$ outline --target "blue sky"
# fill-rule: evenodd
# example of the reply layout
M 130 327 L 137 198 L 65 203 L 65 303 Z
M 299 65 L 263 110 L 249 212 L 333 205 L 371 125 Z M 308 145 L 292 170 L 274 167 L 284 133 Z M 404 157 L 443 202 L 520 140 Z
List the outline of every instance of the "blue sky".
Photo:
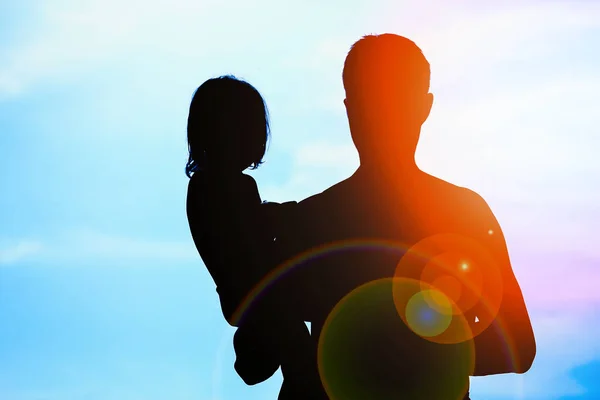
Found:
M 265 164 L 254 173 L 264 199 L 276 201 L 297 200 L 320 191 L 351 174 L 359 163 L 349 136 L 342 101 L 341 67 L 348 47 L 363 34 L 392 32 L 408 36 L 418 43 L 432 64 L 433 112 L 424 129 L 416 160 L 425 171 L 480 192 L 492 207 L 504 229 L 514 267 L 528 304 L 538 342 L 538 357 L 529 373 L 472 379 L 473 399 L 597 399 L 600 391 L 594 379 L 600 372 L 599 259 L 597 222 L 600 218 L 600 176 L 597 95 L 600 90 L 600 7 L 592 2 L 502 2 L 388 1 L 352 2 L 206 1 L 30 0 L 15 2 L 0 2 L 0 335 L 0 398 L 10 400 L 136 400 L 173 399 L 214 400 L 275 398 L 281 377 L 247 388 L 233 370 L 232 330 L 222 319 L 214 287 L 193 246 L 185 217 L 185 122 L 192 91 L 207 78 L 231 72 L 252 82 L 263 94 L 271 111 L 273 136 Z

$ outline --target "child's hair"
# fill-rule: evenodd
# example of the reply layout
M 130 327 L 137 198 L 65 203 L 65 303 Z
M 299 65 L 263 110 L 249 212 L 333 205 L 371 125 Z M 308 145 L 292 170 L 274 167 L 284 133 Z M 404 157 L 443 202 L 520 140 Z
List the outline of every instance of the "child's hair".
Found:
M 187 128 L 187 136 L 189 156 L 185 171 L 187 176 L 191 177 L 194 172 L 206 168 L 207 159 L 215 160 L 226 155 L 235 165 L 227 166 L 242 171 L 248 168 L 256 169 L 262 162 L 270 132 L 267 107 L 260 93 L 250 84 L 231 75 L 226 75 L 207 80 L 196 90 L 190 105 Z

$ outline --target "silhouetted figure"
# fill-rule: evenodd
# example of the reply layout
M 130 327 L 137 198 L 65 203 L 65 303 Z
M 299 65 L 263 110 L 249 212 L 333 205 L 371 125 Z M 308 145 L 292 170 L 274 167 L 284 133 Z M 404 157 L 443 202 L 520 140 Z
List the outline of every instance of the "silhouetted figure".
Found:
M 468 400 L 469 373 L 455 368 L 468 351 L 468 345 L 474 345 L 476 355 L 473 376 L 513 372 L 524 373 L 531 367 L 536 351 L 534 336 L 522 294 L 512 270 L 501 228 L 484 199 L 471 190 L 451 184 L 421 171 L 416 165 L 414 157 L 422 125 L 428 117 L 433 103 L 433 95 L 429 93 L 430 66 L 420 49 L 410 40 L 393 34 L 367 36 L 355 43 L 346 57 L 343 73 L 346 107 L 351 135 L 360 156 L 360 167 L 352 176 L 321 193 L 304 200 L 287 210 L 273 250 L 281 263 L 318 247 L 343 241 L 358 243 L 372 241 L 398 243 L 397 250 L 355 245 L 342 246 L 296 265 L 274 282 L 264 295 L 272 304 L 285 304 L 285 315 L 293 314 L 312 323 L 312 367 L 317 370 L 317 342 L 329 314 L 345 295 L 363 284 L 392 276 L 407 247 L 435 234 L 454 233 L 474 239 L 494 257 L 500 271 L 502 282 L 502 303 L 496 316 L 489 315 L 483 302 L 476 303 L 468 316 L 470 325 L 487 321 L 491 325 L 471 341 L 455 344 L 437 344 L 418 336 L 393 316 L 391 293 L 380 302 L 364 302 L 365 321 L 356 325 L 354 331 L 338 332 L 339 340 L 354 343 L 351 351 L 340 353 L 339 371 L 349 375 L 345 383 L 356 386 L 338 398 L 390 399 L 446 399 L 457 394 Z M 324 387 L 330 383 L 315 384 L 309 398 L 327 398 Z M 446 392 L 439 382 L 451 382 L 454 392 Z M 262 253 L 270 261 L 271 254 Z
M 268 116 L 266 106 L 260 94 L 253 86 L 232 76 L 224 76 L 206 81 L 198 88 L 191 102 L 188 120 L 188 134 L 189 156 L 186 173 L 190 178 L 187 201 L 187 213 L 191 232 L 198 251 L 216 284 L 224 316 L 230 324 L 238 324 L 232 318 L 234 312 L 258 278 L 272 267 L 265 255 L 271 253 L 274 237 L 270 227 L 270 221 L 276 222 L 276 209 L 262 204 L 255 181 L 241 171 L 259 166 L 265 153 L 269 132 Z M 305 354 L 310 344 L 310 335 L 302 320 L 289 321 L 281 312 L 256 305 L 245 316 L 235 334 L 236 370 L 246 383 L 253 384 L 267 380 L 281 365 L 284 376 L 284 390 L 301 393 L 303 385 L 285 377 L 289 374 L 301 380 L 304 357 L 296 356 Z

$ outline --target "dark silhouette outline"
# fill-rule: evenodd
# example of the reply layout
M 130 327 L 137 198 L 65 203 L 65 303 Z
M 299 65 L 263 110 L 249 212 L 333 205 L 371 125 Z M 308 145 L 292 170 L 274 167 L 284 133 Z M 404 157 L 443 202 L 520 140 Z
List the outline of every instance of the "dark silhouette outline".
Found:
M 345 103 L 352 138 L 359 153 L 360 166 L 353 176 L 325 191 L 300 202 L 293 213 L 288 214 L 287 229 L 278 236 L 280 259 L 284 260 L 313 247 L 339 240 L 370 238 L 414 243 L 438 233 L 456 233 L 475 239 L 493 255 L 500 268 L 503 283 L 503 300 L 500 310 L 493 323 L 473 340 L 476 354 L 474 376 L 512 372 L 523 373 L 529 369 L 535 356 L 535 339 L 521 291 L 512 270 L 501 228 L 486 202 L 474 191 L 456 186 L 427 174 L 417 167 L 414 157 L 422 125 L 429 115 L 434 97 L 429 91 L 430 65 L 416 44 L 398 34 L 367 35 L 353 45 L 344 64 L 343 79 L 346 95 Z M 277 282 L 270 294 L 275 302 L 289 300 L 287 305 L 312 323 L 312 334 L 318 337 L 329 312 L 342 297 L 361 284 L 378 279 L 393 276 L 400 254 L 395 258 L 373 253 L 346 255 L 333 255 L 294 269 Z M 453 346 L 440 347 L 430 346 L 423 341 L 423 345 L 405 349 L 403 364 L 416 363 L 429 349 L 433 366 L 446 349 L 450 353 Z M 423 387 L 435 385 L 435 375 L 424 375 L 419 382 L 409 371 L 403 377 L 397 374 L 387 379 L 397 379 L 398 397 L 403 395 L 403 387 L 421 383 Z M 505 339 L 503 335 L 508 335 L 514 343 L 514 364 L 503 353 Z M 382 376 L 403 365 L 391 363 L 375 366 Z M 315 290 L 317 282 L 328 291 Z M 486 314 L 483 308 L 474 311 L 481 316 Z M 424 393 L 422 398 L 432 398 Z
M 231 75 L 206 80 L 197 90 L 191 102 L 188 120 L 188 140 L 189 156 L 185 174 L 190 177 L 187 202 L 187 213 L 193 240 L 208 270 L 216 283 L 223 313 L 228 322 L 233 325 L 232 314 L 252 283 L 265 272 L 270 263 L 261 264 L 263 257 L 256 254 L 257 244 L 261 243 L 261 251 L 268 251 L 265 246 L 273 243 L 273 236 L 269 231 L 267 221 L 275 218 L 268 213 L 274 209 L 262 204 L 255 181 L 249 176 L 242 173 L 246 168 L 257 168 L 262 162 L 269 135 L 268 110 L 261 95 L 252 85 Z M 301 392 L 300 382 L 292 384 L 292 379 L 306 375 L 301 370 L 304 357 L 296 356 L 297 352 L 307 349 L 310 336 L 302 320 L 291 324 L 280 316 L 281 312 L 256 305 L 243 320 L 234 322 L 238 327 L 234 337 L 234 345 L 236 352 L 236 371 L 246 383 L 252 385 L 268 379 L 281 365 L 284 376 L 291 374 L 293 378 L 284 380 L 284 388 L 291 392 Z
M 535 338 L 521 291 L 512 270 L 502 230 L 485 200 L 471 190 L 453 185 L 421 171 L 416 165 L 414 157 L 422 126 L 428 117 L 433 103 L 433 96 L 429 91 L 430 65 L 416 44 L 398 34 L 367 35 L 353 45 L 344 64 L 343 79 L 346 95 L 345 102 L 351 135 L 360 156 L 360 167 L 351 177 L 312 197 L 286 207 L 275 219 L 282 221 L 272 234 L 276 241 L 263 240 L 256 243 L 255 265 L 275 267 L 299 254 L 337 241 L 378 240 L 413 244 L 437 234 L 446 233 L 462 235 L 475 240 L 493 256 L 500 271 L 503 299 L 497 315 L 489 315 L 481 302 L 474 307 L 469 323 L 476 324 L 476 318 L 489 318 L 489 327 L 469 342 L 475 347 L 474 376 L 513 372 L 524 373 L 532 366 L 536 351 Z M 306 376 L 315 376 L 317 372 L 317 342 L 329 313 L 343 297 L 365 283 L 394 276 L 396 266 L 404 254 L 400 247 L 398 251 L 384 253 L 367 249 L 350 249 L 313 258 L 281 275 L 265 289 L 258 300 L 267 314 L 278 313 L 288 321 L 310 321 L 312 325 L 312 351 L 305 356 L 313 368 Z M 439 345 L 418 337 L 408 330 L 395 331 L 382 323 L 376 336 L 369 337 L 369 355 L 359 361 L 354 360 L 361 372 L 378 381 L 366 389 L 372 398 L 446 399 L 436 388 L 440 376 L 451 373 L 452 359 L 462 352 L 460 345 Z M 306 378 L 307 385 L 313 385 L 302 398 L 329 398 L 323 383 Z M 464 398 L 468 398 L 468 374 L 456 377 Z M 507 359 L 505 352 L 506 336 L 512 341 L 513 360 Z M 281 389 L 280 398 L 293 398 L 297 394 Z M 245 287 L 255 286 L 259 279 Z

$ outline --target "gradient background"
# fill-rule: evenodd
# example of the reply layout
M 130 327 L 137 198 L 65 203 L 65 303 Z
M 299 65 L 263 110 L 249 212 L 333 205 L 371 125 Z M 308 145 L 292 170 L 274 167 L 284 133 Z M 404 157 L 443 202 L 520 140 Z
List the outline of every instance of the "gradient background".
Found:
M 0 0 L 0 400 L 275 399 L 281 380 L 280 374 L 255 387 L 247 387 L 233 371 L 232 329 L 223 321 L 213 284 L 192 243 L 185 214 L 186 117 L 193 90 L 207 78 L 230 72 L 249 81 L 263 93 L 272 114 L 273 138 L 264 165 L 254 172 L 264 199 L 273 201 L 298 200 L 323 190 L 352 173 L 358 164 L 343 109 L 342 64 L 350 45 L 365 33 L 394 32 L 415 40 L 432 64 L 432 91 L 436 97 L 430 120 L 424 125 L 417 161 L 421 168 L 451 182 L 474 189 L 487 199 L 504 229 L 515 272 L 524 292 L 537 338 L 538 352 L 533 368 L 525 375 L 512 374 L 472 379 L 472 399 L 600 399 L 600 345 L 600 251 L 598 225 L 600 218 L 599 106 L 600 78 L 600 3 L 596 1 L 470 1 L 407 1 L 151 0 Z

